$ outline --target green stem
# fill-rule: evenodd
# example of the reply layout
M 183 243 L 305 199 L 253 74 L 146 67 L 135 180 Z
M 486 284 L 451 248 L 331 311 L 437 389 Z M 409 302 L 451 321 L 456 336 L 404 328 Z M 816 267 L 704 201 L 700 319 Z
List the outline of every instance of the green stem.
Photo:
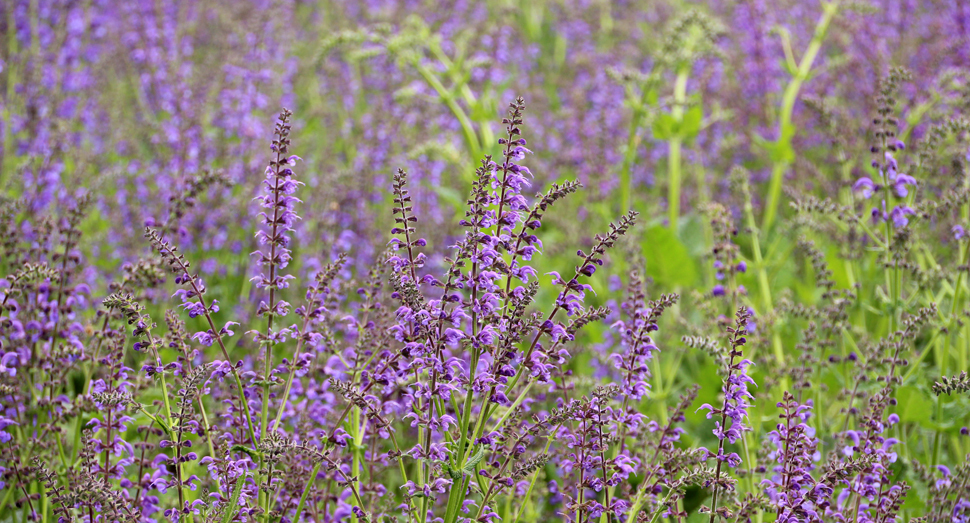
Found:
M 668 219 L 671 230 L 676 233 L 680 211 L 681 173 L 681 162 L 682 136 L 678 133 L 669 140 L 668 169 Z M 680 70 L 676 79 L 674 89 L 674 103 L 671 113 L 675 122 L 682 123 L 686 101 L 686 91 L 689 69 L 685 67 Z
M 482 156 L 482 148 L 472 122 L 465 112 L 458 104 L 452 92 L 445 87 L 437 76 L 425 66 L 419 63 L 414 63 L 418 72 L 425 80 L 438 94 L 445 104 L 458 120 L 462 128 L 463 135 L 471 157 L 478 158 Z
M 286 381 L 283 393 L 281 397 L 280 403 L 272 425 L 273 430 L 277 430 L 287 403 L 297 369 L 296 362 L 303 347 L 305 338 L 301 336 L 298 341 L 290 362 L 291 369 Z M 304 320 L 302 331 L 299 332 L 306 333 L 308 329 L 310 321 L 310 317 L 308 314 Z M 307 310 L 309 310 L 310 302 L 311 301 L 307 300 Z
M 353 481 L 353 485 L 359 489 L 359 483 L 363 470 L 362 466 L 363 436 L 363 431 L 361 425 L 361 410 L 358 406 L 353 408 L 351 423 L 353 429 L 350 433 L 353 439 L 352 460 L 352 465 L 351 472 Z M 355 514 L 352 519 L 357 522 L 358 518 Z
M 837 13 L 839 8 L 839 0 L 822 3 L 823 12 L 817 23 L 813 37 L 798 67 L 784 93 L 779 122 L 777 145 L 779 150 L 789 147 L 794 133 L 792 122 L 793 111 L 802 85 L 807 79 L 816 58 L 819 53 L 830 24 Z M 769 231 L 776 217 L 781 193 L 783 178 L 790 162 L 786 154 L 782 158 L 776 159 L 772 171 L 769 188 L 769 194 L 762 223 L 762 230 Z
M 173 430 L 172 422 L 173 418 L 172 413 L 167 384 L 165 376 L 165 370 L 159 373 L 164 407 L 166 416 L 165 423 L 161 423 L 157 418 L 152 418 L 164 429 L 171 435 Z M 176 474 L 178 482 L 178 493 L 180 505 L 184 506 L 185 494 L 183 482 L 183 473 L 182 464 L 176 461 Z M 148 329 L 147 336 L 150 344 L 152 356 L 155 358 L 154 364 L 159 365 L 162 363 L 157 351 L 159 344 Z M 177 446 L 176 451 L 180 450 L 181 440 L 176 441 Z M 142 409 L 147 414 L 152 417 L 146 410 Z
M 682 144 L 679 136 L 671 139 L 669 143 L 668 162 L 668 222 L 671 230 L 676 232 L 678 229 L 678 222 L 680 211 L 681 173 L 681 156 Z
M 18 52 L 18 43 L 15 30 L 9 30 L 7 39 L 8 53 L 6 87 L 6 95 L 3 105 L 3 121 L 4 129 L 3 136 L 2 157 L 0 157 L 0 189 L 2 184 L 8 163 L 13 150 L 13 146 L 11 108 L 18 83 L 16 71 L 16 59 Z M 7 28 L 15 27 L 14 9 L 8 9 Z
M 173 250 L 171 246 L 166 246 L 158 239 L 158 250 L 165 249 L 178 266 L 178 270 L 187 279 L 203 310 L 203 315 L 211 330 L 215 334 L 215 338 L 226 362 L 230 367 L 230 371 L 237 387 L 237 395 L 240 403 L 239 408 L 245 413 L 248 431 L 253 445 L 257 444 L 257 440 L 252 419 L 242 383 L 235 365 L 229 353 L 219 329 L 216 326 L 209 310 L 209 305 L 205 299 L 203 291 L 189 271 L 187 266 L 179 254 Z
M 647 97 L 651 91 L 651 86 L 643 86 L 639 100 L 634 108 L 630 124 L 624 156 L 623 163 L 620 172 L 621 213 L 626 214 L 630 209 L 630 203 L 632 191 L 632 166 L 640 140 L 639 130 L 646 112 Z
M 469 107 L 475 108 L 478 104 L 477 99 L 467 82 L 467 74 L 461 74 L 460 70 L 456 71 L 453 61 L 447 56 L 437 40 L 433 40 L 428 47 L 431 52 L 446 68 L 455 73 L 450 75 L 459 93 Z M 494 134 L 489 126 L 489 121 L 479 121 L 478 123 L 481 134 L 480 144 L 491 144 L 495 143 L 495 139 Z M 459 120 L 465 113 L 458 108 L 461 113 L 456 112 L 454 108 L 450 108 Z M 470 122 L 471 120 L 465 117 Z
M 530 379 L 514 402 L 496 423 L 492 430 L 492 432 L 500 431 L 503 424 L 522 402 L 525 399 L 526 395 L 536 381 Z
M 477 368 L 480 355 L 480 350 L 473 347 L 469 375 L 469 381 L 465 397 L 461 420 L 461 431 L 458 449 L 459 463 L 463 463 L 464 458 L 466 453 L 465 448 L 473 403 L 473 383 L 477 372 Z
M 758 273 L 758 281 L 763 303 L 763 314 L 770 314 L 773 310 L 773 302 L 766 264 L 763 258 L 760 242 L 761 231 L 757 226 L 750 194 L 746 192 L 744 208 L 748 227 L 751 231 L 752 249 Z M 772 345 L 775 358 L 781 369 L 785 364 L 785 355 L 780 336 L 777 329 L 772 326 Z M 782 385 L 782 390 L 786 390 L 787 378 L 782 378 L 786 381 Z
M 943 340 L 942 349 L 938 354 L 938 361 L 941 375 L 946 376 L 948 371 L 948 363 L 952 337 L 950 331 L 953 327 L 957 305 L 962 299 L 962 293 L 965 271 L 961 270 L 958 276 L 954 290 L 947 327 L 947 332 Z M 941 448 L 942 431 L 937 428 L 933 444 L 932 456 L 934 465 L 939 463 Z M 943 420 L 943 410 L 944 396 L 939 396 L 937 400 L 935 408 L 936 419 L 941 423 Z M 966 250 L 961 251 L 960 258 L 960 266 L 963 266 L 970 255 L 970 241 L 968 241 Z
M 633 506 L 630 511 L 626 521 L 626 523 L 633 523 L 637 521 L 637 517 L 644 504 L 643 494 L 644 490 L 641 490 L 636 499 Z M 656 523 L 664 511 L 663 509 L 669 501 L 673 493 L 673 489 L 669 489 L 667 494 L 658 506 L 657 510 L 653 515 L 649 523 Z
M 317 463 L 312 470 L 309 478 L 302 494 L 295 513 L 293 521 L 294 523 L 298 523 L 311 488 L 321 467 L 322 463 Z

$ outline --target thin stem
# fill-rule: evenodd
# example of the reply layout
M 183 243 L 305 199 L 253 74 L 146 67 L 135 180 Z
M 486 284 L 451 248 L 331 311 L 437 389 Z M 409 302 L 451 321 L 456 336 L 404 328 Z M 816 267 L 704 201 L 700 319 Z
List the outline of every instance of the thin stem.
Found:
M 267 328 L 264 355 L 265 359 L 264 366 L 260 423 L 260 441 L 264 440 L 267 436 L 270 395 L 271 377 L 273 358 L 273 348 L 275 344 L 272 333 L 273 323 L 276 313 L 276 269 L 277 239 L 280 204 L 280 187 L 282 152 L 286 146 L 285 130 L 279 130 L 279 141 L 276 147 L 276 160 L 273 165 L 275 171 L 273 193 L 273 217 L 270 240 L 269 275 L 269 309 L 266 313 L 267 317 Z M 271 501 L 268 490 L 265 494 L 266 500 L 265 514 L 269 517 Z M 267 486 L 271 478 L 267 476 L 264 481 Z M 264 492 L 258 492 L 260 497 L 264 496 Z M 270 476 L 272 471 L 272 466 L 270 466 Z
M 831 22 L 839 10 L 839 0 L 823 2 L 823 12 L 817 23 L 813 37 L 792 79 L 789 83 L 784 93 L 779 122 L 777 143 L 780 149 L 790 147 L 791 139 L 794 134 L 792 119 L 794 108 L 802 85 L 807 79 L 816 58 L 819 53 Z M 761 230 L 770 231 L 777 214 L 781 194 L 783 177 L 791 161 L 785 154 L 780 159 L 776 160 L 773 167 L 770 181 L 768 199 L 764 208 L 764 213 Z
M 215 338 L 235 380 L 240 407 L 244 411 L 251 441 L 254 445 L 257 441 L 253 423 L 241 380 L 225 345 L 221 332 L 217 329 L 209 311 L 209 307 L 205 300 L 204 295 L 195 278 L 191 276 L 183 260 L 167 245 L 160 241 L 156 243 L 161 248 L 165 248 L 178 265 L 181 272 L 190 284 L 198 299 L 203 311 L 204 316 Z
M 185 497 L 184 490 L 182 465 L 180 461 L 181 451 L 181 440 L 183 427 L 181 421 L 181 416 L 184 416 L 184 404 L 183 402 L 179 426 L 179 432 L 176 444 L 176 453 L 175 466 L 178 484 L 179 506 L 180 511 L 184 506 Z M 163 369 L 159 374 L 166 417 L 163 427 L 170 435 L 172 430 L 172 422 L 173 418 L 165 374 Z M 146 335 L 149 341 L 149 346 L 151 350 L 155 365 L 161 366 L 161 359 L 158 353 L 158 343 L 152 334 L 150 329 L 146 329 Z M 110 420 L 109 422 L 109 432 L 110 430 Z
M 761 293 L 764 309 L 763 314 L 769 314 L 774 310 L 770 284 L 768 278 L 767 267 L 763 258 L 760 242 L 761 231 L 757 226 L 750 194 L 746 191 L 744 209 L 747 223 L 751 235 L 753 252 L 758 273 L 759 289 Z M 781 369 L 785 367 L 785 356 L 780 335 L 772 325 L 772 345 L 776 361 Z M 787 388 L 787 376 L 782 385 L 783 389 Z
M 304 489 L 300 499 L 293 519 L 291 520 L 295 523 L 299 522 L 302 512 L 312 486 L 322 465 L 322 462 L 318 462 L 311 471 L 310 476 Z
M 429 69 L 419 62 L 415 62 L 414 65 L 418 72 L 425 80 L 438 94 L 449 109 L 458 120 L 462 129 L 462 133 L 467 147 L 472 158 L 478 158 L 482 156 L 482 147 L 472 122 L 465 112 L 457 102 L 451 91 L 447 89 L 436 75 Z
M 678 133 L 669 140 L 668 155 L 668 219 L 671 230 L 676 232 L 678 228 L 678 222 L 680 211 L 681 169 L 681 152 L 683 137 Z M 675 122 L 682 122 L 686 101 L 686 89 L 689 72 L 689 68 L 685 67 L 678 72 L 674 88 L 674 105 L 670 113 Z
M 526 493 L 512 523 L 517 523 L 525 509 L 529 504 L 530 497 L 539 475 L 541 471 L 541 469 L 534 471 L 529 488 Z M 542 453 L 548 453 L 551 444 L 555 437 L 555 436 L 562 424 L 559 424 L 552 430 L 547 438 L 546 444 Z
M 736 354 L 738 354 L 736 340 L 740 337 L 739 333 L 744 331 L 740 329 L 734 333 L 728 365 L 728 374 L 724 384 L 723 392 L 725 396 L 721 411 L 722 414 L 720 427 L 722 431 L 726 430 L 728 398 L 730 385 L 733 378 Z M 722 462 L 721 457 L 723 453 L 724 441 L 726 438 L 722 435 L 719 439 L 718 450 L 715 456 L 717 463 L 715 468 L 714 481 L 710 519 L 710 523 L 714 523 L 717 512 L 717 503 Z
M 606 455 L 606 445 L 603 431 L 602 410 L 597 404 L 597 421 L 599 437 L 600 454 L 602 474 L 602 478 L 604 486 L 608 486 L 608 475 Z M 612 519 L 612 512 L 610 500 L 610 493 L 611 489 L 607 487 L 604 490 L 604 504 L 606 520 L 609 523 Z
M 305 336 L 300 335 L 290 363 L 291 368 L 286 381 L 284 389 L 277 412 L 274 418 L 272 429 L 277 430 L 287 403 L 292 385 L 295 378 L 297 368 L 296 361 L 304 345 Z M 310 321 L 310 316 L 308 312 L 304 319 L 303 327 L 299 333 L 306 334 Z M 309 312 L 309 300 L 307 300 L 307 306 L 304 310 Z
M 138 488 L 132 504 L 133 506 L 137 507 L 143 490 L 142 479 L 142 473 L 144 469 L 144 459 L 147 447 L 147 440 L 152 428 L 158 421 L 154 416 L 150 416 L 152 421 L 149 425 L 142 442 L 142 446 L 139 461 L 139 469 L 136 477 L 138 481 Z
M 632 191 L 632 167 L 640 141 L 639 130 L 646 112 L 646 106 L 652 85 L 644 85 L 641 90 L 640 97 L 634 108 L 629 127 L 623 161 L 620 171 L 621 214 L 630 211 L 630 202 Z

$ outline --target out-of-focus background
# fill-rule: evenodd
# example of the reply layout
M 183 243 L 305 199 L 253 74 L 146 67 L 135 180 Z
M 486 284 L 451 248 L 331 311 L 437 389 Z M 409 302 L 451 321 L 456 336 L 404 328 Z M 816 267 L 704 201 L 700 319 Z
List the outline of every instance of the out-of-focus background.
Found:
M 941 107 L 957 104 L 966 93 L 953 92 L 954 75 L 970 66 L 970 4 L 956 0 L 855 2 L 835 15 L 795 103 L 792 151 L 778 151 L 779 116 L 790 80 L 808 50 L 823 8 L 817 1 L 629 1 L 354 2 L 21 0 L 0 5 L 0 99 L 2 103 L 2 193 L 9 197 L 25 197 L 35 211 L 63 205 L 83 190 L 95 194 L 98 219 L 87 223 L 106 272 L 146 251 L 141 225 L 165 223 L 172 212 L 168 203 L 206 169 L 221 174 L 230 185 L 210 184 L 180 231 L 182 248 L 203 258 L 204 271 L 244 282 L 254 222 L 249 202 L 263 173 L 275 114 L 283 105 L 295 111 L 294 149 L 305 159 L 297 176 L 306 183 L 299 244 L 349 251 L 361 268 L 383 247 L 389 220 L 389 180 L 397 167 L 409 170 L 424 235 L 441 237 L 454 230 L 478 157 L 495 150 L 504 105 L 521 95 L 528 105 L 524 132 L 534 153 L 527 162 L 535 176 L 536 192 L 556 180 L 579 179 L 587 189 L 549 219 L 562 237 L 589 237 L 626 209 L 640 210 L 648 228 L 668 222 L 670 114 L 685 111 L 678 213 L 687 216 L 663 242 L 705 250 L 689 238 L 702 232 L 693 210 L 706 201 L 727 198 L 727 171 L 738 164 L 750 169 L 759 205 L 775 154 L 792 154 L 784 189 L 829 192 L 839 189 L 845 161 L 865 163 L 866 135 L 878 81 L 893 66 L 905 66 L 914 74 L 899 103 L 916 137 Z M 693 265 L 651 266 L 650 273 L 683 286 L 703 277 L 699 259 Z M 573 246 L 547 241 L 548 255 Z M 301 258 L 307 264 L 330 253 L 314 251 Z M 677 78 L 686 77 L 678 100 Z

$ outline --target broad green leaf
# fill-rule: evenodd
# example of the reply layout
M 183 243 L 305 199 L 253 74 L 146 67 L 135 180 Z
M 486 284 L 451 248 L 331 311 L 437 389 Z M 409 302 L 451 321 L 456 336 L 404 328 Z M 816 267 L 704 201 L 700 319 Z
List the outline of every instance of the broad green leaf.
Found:
M 642 243 L 642 251 L 646 261 L 646 274 L 652 278 L 659 284 L 667 288 L 677 288 L 691 286 L 697 279 L 698 273 L 696 265 L 684 243 L 667 227 L 660 225 L 656 225 L 646 231 Z
M 465 202 L 460 195 L 459 191 L 451 187 L 440 185 L 429 185 L 434 192 L 443 202 L 447 202 L 457 214 L 459 209 L 463 206 Z
M 680 240 L 687 248 L 691 257 L 696 260 L 704 257 L 710 253 L 710 247 L 707 242 L 706 235 L 706 230 L 709 224 L 697 214 L 692 214 L 681 220 L 679 235 Z
M 920 481 L 916 481 L 914 482 L 907 482 L 915 487 L 907 493 L 902 509 L 908 511 L 912 511 L 917 514 L 925 514 L 926 502 L 924 501 L 927 497 L 926 487 L 920 483 L 923 483 Z
M 672 115 L 668 113 L 659 113 L 654 119 L 652 127 L 652 131 L 655 138 L 659 140 L 668 140 L 675 135 L 677 128 L 677 124 Z
M 703 109 L 700 105 L 696 105 L 687 110 L 678 129 L 681 136 L 686 142 L 694 139 L 700 131 L 703 119 Z
M 254 449 L 244 446 L 245 445 L 236 444 L 231 447 L 230 451 L 235 451 L 242 452 L 248 455 L 252 460 L 258 460 L 260 456 L 260 453 Z
M 239 500 L 244 483 L 246 479 L 246 475 L 244 474 L 238 477 L 229 501 L 225 508 L 225 511 L 222 516 L 222 523 L 228 523 L 232 521 L 238 512 Z
M 791 163 L 795 158 L 794 150 L 790 142 L 784 141 L 777 141 L 773 142 L 767 142 L 764 144 L 770 159 L 773 163 Z
M 927 398 L 924 392 L 913 386 L 906 386 L 899 389 L 896 395 L 898 404 L 896 411 L 900 418 L 901 422 L 906 422 L 917 423 L 921 425 L 925 425 L 929 423 L 933 410 L 933 402 Z
M 465 474 L 474 474 L 476 466 L 481 462 L 484 457 L 485 453 L 485 445 L 480 445 L 474 455 L 471 456 L 465 464 L 462 470 Z

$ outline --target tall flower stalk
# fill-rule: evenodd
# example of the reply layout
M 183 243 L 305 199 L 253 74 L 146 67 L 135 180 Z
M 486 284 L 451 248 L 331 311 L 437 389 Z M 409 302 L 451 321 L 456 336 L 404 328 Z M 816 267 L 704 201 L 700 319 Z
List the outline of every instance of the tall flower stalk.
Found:
M 830 26 L 840 10 L 840 0 L 826 0 L 821 3 L 822 12 L 816 24 L 811 40 L 800 61 L 796 64 L 788 33 L 781 32 L 787 64 L 792 76 L 785 89 L 780 107 L 776 140 L 768 144 L 772 162 L 772 167 L 767 198 L 764 208 L 760 230 L 766 233 L 771 230 L 779 210 L 783 182 L 785 174 L 795 158 L 792 142 L 796 130 L 793 120 L 795 106 L 804 83 L 809 79 L 812 69 L 825 41 Z
M 717 505 L 719 493 L 728 486 L 721 478 L 722 467 L 725 462 L 729 468 L 737 468 L 743 462 L 738 454 L 725 452 L 725 441 L 732 444 L 742 438 L 745 432 L 752 429 L 744 422 L 748 414 L 749 402 L 753 397 L 747 390 L 748 384 L 754 382 L 747 374 L 747 369 L 753 362 L 743 358 L 742 348 L 747 342 L 747 327 L 750 315 L 746 307 L 741 307 L 735 314 L 734 326 L 727 329 L 729 336 L 729 349 L 725 356 L 724 371 L 726 375 L 722 391 L 724 397 L 722 405 L 718 408 L 705 403 L 699 410 L 708 410 L 707 419 L 719 417 L 714 433 L 718 441 L 717 453 L 709 453 L 716 461 L 712 486 L 713 490 L 709 521 L 713 523 L 720 513 Z
M 274 132 L 275 136 L 270 149 L 275 157 L 266 168 L 263 184 L 264 194 L 255 198 L 263 210 L 259 214 L 263 227 L 255 234 L 259 243 L 268 246 L 268 250 L 257 251 L 258 264 L 267 270 L 254 278 L 257 288 L 268 289 L 268 302 L 261 301 L 256 314 L 266 317 L 267 327 L 265 333 L 255 332 L 256 339 L 264 349 L 263 392 L 260 428 L 261 437 L 265 438 L 268 430 L 268 418 L 270 399 L 270 390 L 275 378 L 272 374 L 274 346 L 284 340 L 291 332 L 283 327 L 274 332 L 274 320 L 285 317 L 289 311 L 289 303 L 279 298 L 277 293 L 289 286 L 289 281 L 294 276 L 282 274 L 282 270 L 287 267 L 293 256 L 289 248 L 290 233 L 295 222 L 299 217 L 294 211 L 295 203 L 299 201 L 293 194 L 301 183 L 293 179 L 292 169 L 299 157 L 289 154 L 291 112 L 285 109 L 281 112 Z

